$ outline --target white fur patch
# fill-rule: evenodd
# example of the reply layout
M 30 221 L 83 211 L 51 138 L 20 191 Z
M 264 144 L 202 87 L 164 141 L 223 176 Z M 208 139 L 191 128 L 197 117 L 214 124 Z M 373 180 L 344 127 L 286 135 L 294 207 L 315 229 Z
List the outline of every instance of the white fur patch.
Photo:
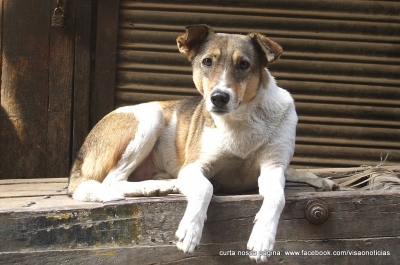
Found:
M 171 175 L 176 177 L 178 175 L 180 168 L 180 164 L 178 161 L 176 148 L 175 141 L 177 126 L 177 121 L 178 121 L 176 112 L 174 112 L 171 117 L 170 121 L 169 121 L 167 126 L 164 128 L 159 137 L 158 143 L 155 147 L 153 155 L 153 161 L 155 168 L 161 172 L 165 171 L 170 173 Z
M 122 192 L 119 192 L 101 183 L 94 180 L 90 180 L 81 183 L 75 191 L 72 197 L 76 200 L 79 201 L 105 202 L 110 201 L 116 201 L 125 199 Z
M 262 206 L 255 218 L 255 223 L 247 245 L 247 249 L 259 254 L 258 255 L 249 257 L 257 262 L 267 262 L 267 256 L 261 254 L 272 250 L 274 245 L 276 233 L 281 212 L 283 210 L 285 202 L 284 193 L 284 187 L 285 183 L 284 170 L 283 168 L 277 168 L 266 166 L 261 167 L 261 174 L 259 178 L 259 187 L 260 193 L 264 198 Z
M 165 196 L 169 194 L 175 193 L 179 193 L 177 186 L 177 179 L 169 179 L 167 180 L 151 180 L 136 182 L 121 181 L 121 182 L 114 183 L 111 187 L 121 193 L 125 196 L 130 197 L 135 197 L 144 196 L 148 197 L 161 196 Z

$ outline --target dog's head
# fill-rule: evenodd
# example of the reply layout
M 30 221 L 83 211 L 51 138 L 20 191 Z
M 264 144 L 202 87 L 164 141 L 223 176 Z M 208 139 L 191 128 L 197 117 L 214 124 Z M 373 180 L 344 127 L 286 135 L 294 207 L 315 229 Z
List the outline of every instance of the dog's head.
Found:
M 214 33 L 214 31 L 206 25 L 194 25 L 186 28 L 186 33 L 177 38 L 177 44 L 180 52 L 186 54 L 193 67 L 193 76 L 194 82 L 198 90 L 204 97 L 208 111 L 221 115 L 234 112 L 239 107 L 241 103 L 247 103 L 253 100 L 257 94 L 259 89 L 268 82 L 268 77 L 264 69 L 268 64 L 277 60 L 280 56 L 282 52 L 282 48 L 276 43 L 263 35 L 256 33 L 245 35 Z

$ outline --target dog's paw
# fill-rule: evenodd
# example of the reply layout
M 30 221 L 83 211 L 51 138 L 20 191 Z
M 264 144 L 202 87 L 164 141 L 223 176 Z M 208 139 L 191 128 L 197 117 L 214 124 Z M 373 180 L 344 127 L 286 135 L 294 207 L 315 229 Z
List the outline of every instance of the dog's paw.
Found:
M 266 262 L 268 257 L 268 253 L 272 250 L 274 245 L 277 226 L 273 221 L 269 221 L 265 218 L 260 218 L 259 219 L 257 215 L 255 219 L 255 224 L 248 242 L 247 247 L 253 254 L 249 256 L 251 260 L 258 262 L 256 263 Z
M 104 196 L 103 197 L 103 204 L 111 203 L 127 199 L 123 196 L 123 195 L 117 192 L 113 192 L 115 193 L 107 194 Z
M 142 192 L 143 196 L 153 197 L 154 196 L 165 196 L 169 194 L 173 193 L 176 191 L 175 182 L 172 182 L 164 180 L 154 180 L 152 181 L 147 181 L 145 185 L 142 188 Z
M 73 195 L 73 199 L 80 201 L 102 202 L 104 203 L 122 200 L 126 199 L 123 194 L 123 193 L 108 186 L 93 180 L 89 180 L 84 182 L 80 184 L 76 190 Z
M 176 237 L 178 241 L 177 244 L 177 248 L 181 251 L 188 254 L 192 254 L 198 246 L 201 238 L 205 220 L 206 220 L 206 216 L 201 217 L 197 215 L 192 218 L 183 218 L 176 233 Z

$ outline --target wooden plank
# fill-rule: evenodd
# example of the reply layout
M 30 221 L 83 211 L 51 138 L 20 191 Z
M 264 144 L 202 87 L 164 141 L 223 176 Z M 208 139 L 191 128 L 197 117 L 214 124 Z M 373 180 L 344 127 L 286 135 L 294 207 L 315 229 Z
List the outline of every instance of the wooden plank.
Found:
M 63 179 L 0 180 L 0 194 L 13 192 L 19 196 L 0 199 L 0 237 L 3 241 L 0 245 L 0 264 L 49 264 L 55 261 L 77 264 L 84 262 L 91 264 L 113 264 L 128 263 L 134 260 L 136 264 L 205 264 L 249 264 L 247 255 L 240 255 L 239 251 L 245 251 L 248 238 L 252 230 L 254 217 L 261 205 L 263 198 L 259 195 L 242 195 L 214 196 L 210 204 L 199 250 L 192 255 L 181 254 L 176 248 L 175 232 L 186 208 L 186 198 L 182 195 L 170 195 L 165 197 L 133 198 L 105 205 L 91 202 L 85 203 L 73 200 L 65 194 L 65 189 L 60 193 L 54 193 L 53 188 L 63 188 L 68 180 Z M 400 257 L 397 246 L 400 242 L 400 229 L 398 225 L 400 218 L 400 194 L 396 191 L 301 192 L 301 187 L 292 185 L 285 190 L 294 189 L 290 192 L 286 192 L 286 204 L 280 219 L 275 247 L 275 255 L 269 258 L 269 264 L 340 263 L 397 264 Z M 319 225 L 311 224 L 305 217 L 304 209 L 307 203 L 316 199 L 322 199 L 329 205 L 330 215 L 326 222 Z M 338 255 L 312 255 L 312 251 L 349 251 Z M 372 255 L 360 254 L 353 251 L 381 251 Z M 303 251 L 309 253 L 291 254 L 284 251 Z M 27 202 L 36 202 L 28 207 Z M 391 254 L 383 256 L 382 251 Z M 45 200 L 44 194 L 51 196 Z M 366 225 L 360 225 L 361 219 Z
M 67 177 L 69 171 L 71 155 L 71 126 L 72 104 L 72 97 L 74 54 L 74 46 L 75 26 L 76 0 L 69 0 L 66 8 L 66 17 L 64 27 L 51 27 L 50 36 L 49 82 L 47 140 L 47 165 L 45 177 Z M 53 5 L 52 12 L 56 6 L 57 0 L 52 0 Z M 63 5 L 63 1 L 59 2 Z
M 61 211 L 70 211 L 80 210 L 95 211 L 106 206 L 101 203 L 93 202 L 87 202 L 83 203 L 72 199 L 67 196 L 64 190 L 62 190 L 61 194 L 49 190 L 49 192 L 53 192 L 53 194 L 46 194 L 51 198 L 46 199 L 40 195 L 21 197 L 16 197 L 2 198 L 0 201 L 0 213 L 5 214 L 11 212 L 17 212 L 29 216 L 33 212 Z M 166 197 L 137 198 L 129 198 L 124 202 L 135 203 L 154 203 L 167 202 L 171 203 L 174 202 L 185 203 L 185 198 L 181 195 L 170 195 Z M 24 206 L 30 201 L 34 201 L 36 204 L 31 205 L 29 208 Z M 117 203 L 112 203 L 106 205 L 114 207 L 119 204 L 118 201 Z
M 34 196 L 59 195 L 67 195 L 66 188 L 67 186 L 63 183 L 46 183 L 45 185 L 42 183 L 32 183 L 30 184 L 6 185 L 0 185 L 0 198 L 10 198 L 27 197 Z M 14 204 L 10 204 L 11 207 Z M 1 210 L 1 205 L 0 208 Z
M 29 207 L 23 207 L 28 197 L 12 210 L 2 210 L 0 216 L 0 236 L 5 244 L 0 244 L 0 251 L 57 250 L 57 249 L 92 248 L 103 246 L 117 245 L 121 247 L 135 245 L 146 246 L 167 245 L 176 243 L 174 234 L 186 208 L 186 200 L 181 194 L 158 198 L 136 198 L 108 205 L 97 203 L 83 203 L 77 202 L 66 196 L 56 196 L 49 199 L 36 198 L 36 204 Z M 400 194 L 395 191 L 371 191 L 367 192 L 324 192 L 300 193 L 286 197 L 286 204 L 281 216 L 277 234 L 277 240 L 291 241 L 300 240 L 325 240 L 351 238 L 400 237 L 400 229 L 398 225 L 400 219 Z M 208 218 L 204 228 L 201 245 L 229 242 L 246 242 L 252 230 L 254 217 L 261 205 L 263 197 L 259 195 L 239 195 L 237 196 L 214 196 L 208 211 Z M 318 225 L 310 223 L 305 217 L 304 210 L 307 203 L 315 199 L 321 199 L 328 203 L 330 210 L 330 217 L 325 223 Z M 13 198 L 1 199 L 3 209 L 12 202 Z M 366 224 L 361 226 L 359 220 L 366 220 Z
M 114 101 L 116 62 L 117 41 L 118 29 L 119 5 L 119 0 L 104 0 L 98 1 L 97 20 L 96 49 L 96 56 L 93 88 L 91 96 L 91 111 L 90 109 L 91 126 L 93 126 L 104 116 L 114 109 Z
M 84 203 L 76 202 L 66 197 L 58 197 L 57 199 L 43 200 L 39 203 L 38 200 L 44 196 L 59 196 L 66 195 L 66 188 L 68 184 L 68 178 L 50 178 L 48 179 L 26 179 L 4 180 L 0 180 L 0 198 L 2 199 L 0 202 L 0 212 L 12 211 L 30 211 L 31 209 L 45 211 L 54 208 L 54 205 L 62 205 L 64 209 L 74 209 L 79 205 L 80 205 L 86 208 L 102 206 L 102 204 L 96 203 Z M 302 185 L 294 185 L 297 183 L 291 183 L 285 190 L 285 194 L 288 196 L 306 192 L 312 192 L 316 190 L 310 186 Z M 170 199 L 176 197 L 182 197 L 182 195 L 172 195 L 168 197 L 159 197 L 153 198 L 152 203 L 156 198 L 157 202 L 166 198 Z M 148 199 L 139 197 L 137 198 L 127 198 L 127 200 L 138 202 L 142 202 Z M 27 202 L 32 201 L 37 202 L 29 209 L 25 208 Z M 254 191 L 250 195 L 258 192 Z
M 92 0 L 81 0 L 76 2 L 77 7 L 76 8 L 75 51 L 74 76 L 73 107 L 73 133 L 72 156 L 72 162 L 75 158 L 75 156 L 79 150 L 85 138 L 89 131 L 89 101 L 90 85 L 91 53 L 92 22 L 93 18 L 92 13 Z
M 30 178 L 46 175 L 46 133 L 42 133 L 47 129 L 48 86 L 49 47 L 49 25 L 51 20 L 50 7 L 51 1 L 47 0 L 18 1 L 4 0 L 2 4 L 2 41 L 1 90 L 1 120 L 0 178 Z
M 192 255 L 186 255 L 178 251 L 174 245 L 133 246 L 123 247 L 112 246 L 105 248 L 46 251 L 10 252 L 0 253 L 0 261 L 4 264 L 53 264 L 61 262 L 68 264 L 139 264 L 143 265 L 162 264 L 184 265 L 188 264 L 201 265 L 224 264 L 235 265 L 251 263 L 248 257 L 238 253 L 247 250 L 244 242 L 224 242 L 226 243 L 204 244 Z M 267 264 L 288 264 L 292 265 L 303 264 L 377 264 L 386 265 L 398 264 L 400 260 L 398 253 L 399 236 L 388 238 L 339 239 L 326 241 L 318 240 L 306 241 L 302 240 L 294 241 L 277 241 L 275 245 L 276 255 L 270 257 Z M 327 255 L 289 255 L 292 251 L 303 251 L 310 253 L 324 253 Z M 364 255 L 353 255 L 359 251 L 364 251 Z M 340 251 L 339 255 L 334 255 L 334 251 Z M 374 253 L 377 255 L 366 255 L 370 253 Z M 345 255 L 341 251 L 349 252 Z
M 66 178 L 49 178 L 43 179 L 36 178 L 38 179 L 8 179 L 0 180 L 0 185 L 19 184 L 23 184 L 40 183 L 44 183 L 42 184 L 49 183 L 53 183 L 51 182 L 58 183 L 63 183 L 67 184 L 68 183 L 68 179 Z

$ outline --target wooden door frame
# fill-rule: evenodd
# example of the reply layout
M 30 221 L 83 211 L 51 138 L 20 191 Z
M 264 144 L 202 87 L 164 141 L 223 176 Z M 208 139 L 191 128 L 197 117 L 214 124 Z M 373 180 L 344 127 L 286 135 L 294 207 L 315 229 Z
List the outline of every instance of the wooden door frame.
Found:
M 90 0 L 60 0 L 61 5 L 66 5 L 66 17 L 64 27 L 60 28 L 51 27 L 51 20 L 57 1 L 53 0 L 20 4 L 4 0 L 0 0 L 0 20 L 1 40 L 0 44 L 2 85 L 1 94 L 1 120 L 0 155 L 1 161 L 0 178 L 30 178 L 67 177 L 73 156 L 81 145 L 89 130 L 90 100 L 91 79 L 93 64 L 91 60 L 93 48 L 94 11 L 93 6 L 98 1 Z
M 90 129 L 89 122 L 90 118 L 90 91 L 91 87 L 92 65 L 92 52 L 94 44 L 93 38 L 96 21 L 95 22 L 94 1 L 92 0 L 78 0 L 77 4 L 76 25 L 75 44 L 74 80 L 73 89 L 73 109 L 72 114 L 73 118 L 72 127 L 72 143 L 71 152 L 72 162 Z
M 104 116 L 114 109 L 115 86 L 117 51 L 118 28 L 119 10 L 119 0 L 99 0 L 97 4 L 97 18 L 96 33 L 95 56 L 95 62 L 93 76 L 93 83 L 90 100 L 90 126 L 92 127 Z

